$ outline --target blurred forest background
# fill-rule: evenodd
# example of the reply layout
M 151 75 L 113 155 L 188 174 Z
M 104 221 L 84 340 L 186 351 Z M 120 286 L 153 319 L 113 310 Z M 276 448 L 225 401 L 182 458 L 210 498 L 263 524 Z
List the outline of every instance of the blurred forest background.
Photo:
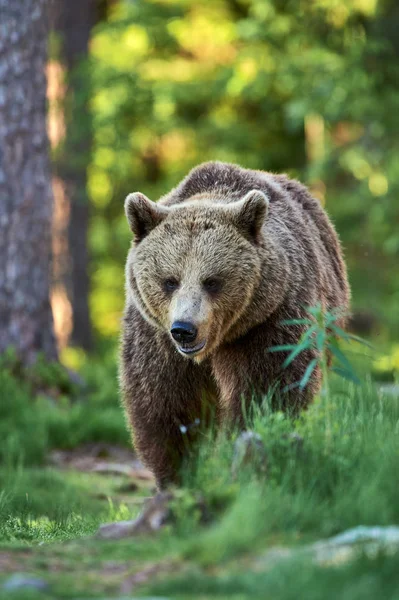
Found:
M 377 334 L 387 347 L 399 338 L 399 135 L 399 4 L 394 0 L 308 0 L 304 1 L 256 0 L 83 0 L 77 2 L 53 1 L 50 6 L 49 48 L 46 63 L 48 112 L 47 127 L 51 147 L 53 196 L 51 301 L 58 347 L 65 362 L 78 365 L 80 353 L 64 350 L 69 347 L 92 351 L 117 338 L 124 297 L 124 263 L 131 236 L 123 212 L 123 201 L 128 192 L 140 190 L 154 199 L 169 190 L 196 164 L 211 159 L 235 162 L 250 168 L 284 172 L 305 182 L 328 210 L 343 241 L 353 290 L 354 325 L 361 335 Z
M 183 177 L 197 163 L 211 159 L 235 162 L 250 168 L 284 172 L 305 182 L 328 210 L 344 244 L 350 274 L 357 327 L 363 335 L 375 332 L 390 340 L 399 339 L 399 36 L 399 4 L 393 0 L 313 0 L 309 1 L 249 0 L 165 0 L 85 1 L 56 3 L 48 67 L 49 128 L 52 149 L 55 208 L 53 230 L 54 265 L 52 303 L 58 340 L 62 348 L 70 342 L 91 350 L 94 338 L 116 338 L 123 301 L 124 260 L 130 239 L 122 208 L 125 194 L 139 189 L 155 200 Z

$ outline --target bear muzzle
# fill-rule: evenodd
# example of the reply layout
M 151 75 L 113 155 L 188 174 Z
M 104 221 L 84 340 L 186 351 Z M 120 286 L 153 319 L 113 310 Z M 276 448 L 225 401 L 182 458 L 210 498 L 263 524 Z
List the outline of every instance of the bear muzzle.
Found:
M 176 344 L 179 351 L 185 355 L 193 355 L 199 353 L 205 346 L 206 340 L 195 343 L 198 333 L 198 329 L 193 323 L 182 321 L 175 321 L 172 325 L 170 331 L 172 337 Z

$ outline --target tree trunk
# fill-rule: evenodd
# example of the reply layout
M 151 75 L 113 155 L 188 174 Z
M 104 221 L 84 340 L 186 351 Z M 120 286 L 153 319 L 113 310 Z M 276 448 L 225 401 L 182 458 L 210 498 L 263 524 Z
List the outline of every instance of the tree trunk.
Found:
M 0 354 L 12 345 L 25 363 L 32 363 L 41 352 L 49 359 L 57 359 L 57 354 L 49 296 L 51 249 L 52 194 L 46 125 L 46 83 L 45 70 L 47 55 L 48 21 L 48 0 L 0 0 Z
M 66 68 L 66 79 L 67 87 L 65 103 L 66 138 L 60 173 L 70 205 L 70 217 L 68 231 L 68 240 L 71 272 L 68 286 L 72 306 L 73 324 L 71 342 L 88 350 L 92 347 L 92 331 L 89 308 L 89 295 L 90 287 L 89 272 L 90 268 L 88 247 L 89 203 L 86 191 L 86 173 L 91 151 L 92 135 L 91 121 L 89 108 L 90 86 L 87 70 L 82 69 L 82 61 L 88 58 L 88 46 L 91 30 L 96 21 L 96 2 L 92 0 L 79 0 L 79 2 L 64 0 L 60 8 L 59 20 L 60 30 L 63 36 L 63 50 L 62 55 Z

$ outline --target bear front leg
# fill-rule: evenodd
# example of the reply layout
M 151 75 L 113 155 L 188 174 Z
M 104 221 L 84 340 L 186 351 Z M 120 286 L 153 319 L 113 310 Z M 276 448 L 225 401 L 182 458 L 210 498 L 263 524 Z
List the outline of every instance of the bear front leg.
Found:
M 320 370 L 316 368 L 305 389 L 301 390 L 297 387 L 286 390 L 302 379 L 309 363 L 315 355 L 310 351 L 304 351 L 286 368 L 281 367 L 288 353 L 282 352 L 269 352 L 270 348 L 278 345 L 298 343 L 302 332 L 291 329 L 287 331 L 276 328 L 272 329 L 269 324 L 255 327 L 244 336 L 233 342 L 224 345 L 216 352 L 212 362 L 213 373 L 220 390 L 222 416 L 223 420 L 241 428 L 245 427 L 245 415 L 249 414 L 252 402 L 262 400 L 268 393 L 273 392 L 273 405 L 294 414 L 307 406 L 319 389 L 321 381 Z
M 162 490 L 172 483 L 179 484 L 179 471 L 184 453 L 184 446 L 181 434 L 178 430 L 174 432 L 175 426 L 171 427 L 164 422 L 154 419 L 147 425 L 143 426 L 142 419 L 142 414 L 136 406 L 132 405 L 131 410 L 127 409 L 131 426 L 134 447 L 138 455 L 144 464 L 151 470 L 154 475 L 158 490 Z
M 163 488 L 170 483 L 177 483 L 182 461 L 190 449 L 205 415 L 204 397 L 211 397 L 205 393 L 210 386 L 210 367 L 198 365 L 179 354 L 166 334 L 154 328 L 145 321 L 137 310 L 132 307 L 125 313 L 122 346 L 120 375 L 123 400 L 133 435 L 134 447 L 142 461 L 154 474 L 158 487 Z

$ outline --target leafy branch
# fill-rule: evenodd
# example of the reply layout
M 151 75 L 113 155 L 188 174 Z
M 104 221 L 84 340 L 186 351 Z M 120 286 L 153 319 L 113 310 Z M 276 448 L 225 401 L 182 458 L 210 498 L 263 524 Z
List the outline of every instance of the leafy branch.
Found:
M 304 390 L 318 365 L 322 374 L 322 394 L 328 406 L 330 401 L 330 392 L 329 371 L 331 370 L 341 377 L 355 384 L 359 385 L 360 381 L 347 357 L 339 345 L 339 341 L 353 342 L 372 347 L 369 343 L 359 337 L 344 331 L 337 323 L 345 314 L 339 309 L 324 311 L 322 305 L 318 305 L 305 309 L 309 316 L 305 318 L 284 320 L 280 323 L 288 327 L 301 325 L 305 327 L 305 331 L 297 344 L 278 345 L 270 348 L 268 352 L 289 352 L 283 363 L 283 368 L 287 368 L 303 351 L 311 351 L 314 356 L 307 366 L 301 380 L 288 386 L 282 391 L 287 391 L 297 388 Z M 334 358 L 334 365 L 330 367 L 330 357 Z

